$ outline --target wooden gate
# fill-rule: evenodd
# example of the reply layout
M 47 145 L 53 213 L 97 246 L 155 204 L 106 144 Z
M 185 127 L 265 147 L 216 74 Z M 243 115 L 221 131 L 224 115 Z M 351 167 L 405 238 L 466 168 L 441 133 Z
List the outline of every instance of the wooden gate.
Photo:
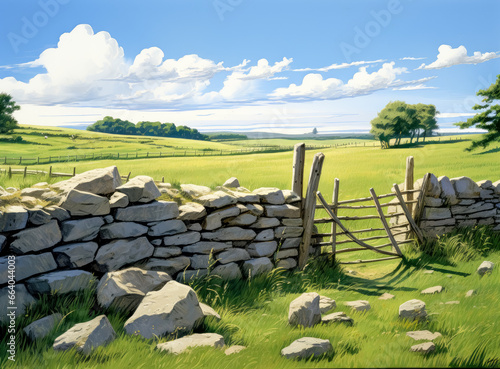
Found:
M 318 190 L 324 158 L 323 153 L 317 153 L 314 158 L 309 179 L 306 195 L 302 202 L 302 211 L 304 231 L 299 251 L 299 268 L 303 269 L 307 262 L 311 246 L 317 247 L 318 253 L 331 253 L 335 255 L 366 250 L 385 255 L 381 258 L 339 262 L 343 264 L 366 263 L 401 258 L 402 254 L 400 246 L 418 240 L 423 241 L 423 236 L 418 226 L 425 199 L 422 189 L 427 188 L 430 174 L 425 175 L 420 189 L 413 189 L 413 157 L 407 157 L 404 190 L 400 189 L 398 185 L 394 184 L 391 193 L 377 195 L 373 188 L 369 189 L 370 196 L 356 199 L 339 200 L 340 180 L 336 178 L 333 187 L 332 203 L 327 203 L 323 196 Z M 303 144 L 295 145 L 293 184 L 292 189 L 302 197 L 302 184 L 304 156 Z M 366 228 L 355 226 L 360 223 L 377 221 L 381 221 L 379 225 Z M 329 232 L 316 232 L 316 226 L 330 223 L 331 227 Z M 367 213 L 367 209 L 374 210 L 374 214 L 366 215 L 354 215 L 358 210 Z M 357 246 L 343 249 L 341 245 L 353 243 Z M 316 211 L 326 213 L 327 217 L 316 217 Z M 324 237 L 328 237 L 329 241 L 323 241 Z M 387 199 L 391 202 L 380 203 Z M 384 239 L 389 242 L 380 244 Z M 391 246 L 391 250 L 383 250 Z

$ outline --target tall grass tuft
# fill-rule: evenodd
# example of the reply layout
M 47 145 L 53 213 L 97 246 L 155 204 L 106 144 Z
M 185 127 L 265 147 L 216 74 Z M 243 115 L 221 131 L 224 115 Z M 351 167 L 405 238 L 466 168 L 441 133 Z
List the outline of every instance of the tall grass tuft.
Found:
M 498 368 L 500 365 L 500 357 L 495 357 L 487 358 L 486 345 L 485 343 L 481 343 L 475 347 L 471 355 L 461 358 L 454 357 L 448 366 L 458 368 Z

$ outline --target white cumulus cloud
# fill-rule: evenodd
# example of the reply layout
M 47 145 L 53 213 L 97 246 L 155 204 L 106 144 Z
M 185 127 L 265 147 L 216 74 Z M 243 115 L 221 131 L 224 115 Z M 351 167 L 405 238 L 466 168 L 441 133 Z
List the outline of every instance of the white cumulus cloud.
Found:
M 442 44 L 438 49 L 439 52 L 435 61 L 427 65 L 423 62 L 418 69 L 439 69 L 462 64 L 476 64 L 486 62 L 486 61 L 500 57 L 500 55 L 496 52 L 488 52 L 482 53 L 477 51 L 471 56 L 467 56 L 467 49 L 462 45 L 454 49 L 449 45 Z
M 348 63 L 332 64 L 328 66 L 319 68 L 308 68 L 294 69 L 293 71 L 297 72 L 314 71 L 323 72 L 327 72 L 331 70 L 343 69 L 348 68 L 353 66 L 357 66 L 369 64 L 375 64 L 384 62 L 387 60 L 379 59 L 378 60 L 368 61 L 359 61 Z

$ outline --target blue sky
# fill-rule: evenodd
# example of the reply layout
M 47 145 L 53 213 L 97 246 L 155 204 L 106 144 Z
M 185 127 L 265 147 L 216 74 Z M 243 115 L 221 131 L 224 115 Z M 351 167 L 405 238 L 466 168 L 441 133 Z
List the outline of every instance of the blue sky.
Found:
M 440 113 L 438 122 L 444 133 L 454 128 L 453 123 L 472 116 L 471 107 L 479 101 L 475 92 L 492 84 L 500 70 L 500 27 L 497 19 L 500 9 L 499 1 L 428 1 L 424 0 L 354 1 L 300 1 L 218 0 L 142 1 L 50 0 L 26 1 L 4 0 L 0 21 L 0 91 L 10 93 L 23 108 L 15 116 L 23 124 L 82 126 L 108 115 L 133 121 L 148 120 L 170 121 L 204 130 L 230 130 L 304 133 L 317 126 L 319 133 L 369 131 L 369 121 L 390 101 L 399 100 L 434 104 Z

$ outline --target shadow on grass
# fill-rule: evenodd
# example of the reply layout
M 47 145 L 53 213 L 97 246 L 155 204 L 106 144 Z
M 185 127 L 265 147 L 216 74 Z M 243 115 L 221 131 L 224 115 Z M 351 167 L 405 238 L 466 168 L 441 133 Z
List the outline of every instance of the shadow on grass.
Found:
M 474 153 L 471 155 L 482 155 L 494 153 L 500 152 L 500 147 L 496 147 L 496 148 L 488 150 L 489 151 L 486 151 Z

